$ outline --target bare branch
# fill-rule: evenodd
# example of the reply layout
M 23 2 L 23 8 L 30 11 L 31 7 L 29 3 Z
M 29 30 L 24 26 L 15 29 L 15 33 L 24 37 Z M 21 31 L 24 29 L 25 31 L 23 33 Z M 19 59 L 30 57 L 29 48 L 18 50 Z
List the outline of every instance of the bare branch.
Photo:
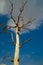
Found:
M 16 28 L 16 26 L 10 26 L 2 24 L 0 24 L 0 26 L 3 26 L 2 32 L 1 30 L 0 33 L 5 32 L 8 30 L 6 29 Z M 6 33 L 11 34 L 11 38 L 12 42 L 14 45 L 15 47 L 14 37 L 12 32 L 8 32 Z
M 22 28 L 25 30 L 30 31 L 30 29 L 25 27 Z
M 11 38 L 12 42 L 14 45 L 15 46 L 14 36 L 12 32 L 11 33 Z
M 34 21 L 35 19 L 36 21 L 35 17 L 33 20 L 33 18 L 29 18 L 29 21 L 25 24 L 24 23 L 24 27 L 26 25 L 28 25 Z
M 24 23 L 23 21 L 23 25 L 19 27 L 21 28 L 25 28 L 28 24 L 30 27 L 30 23 L 32 23 L 35 19 L 36 21 L 35 17 L 33 20 L 33 18 L 29 18 L 29 21 L 28 22 L 24 24 Z
M 21 46 L 20 44 L 20 48 L 24 45 L 29 41 L 32 39 L 29 38 L 23 42 Z
M 25 24 L 23 19 L 23 23 L 20 27 L 19 25 L 19 29 L 20 31 L 18 32 L 23 31 L 20 29 L 23 29 L 29 31 L 30 31 L 29 27 L 27 27 L 27 25 L 30 26 L 33 21 L 37 19 L 33 18 L 35 19 L 32 18 L 29 18 L 29 21 L 26 23 Z
M 10 62 L 14 62 L 14 59 L 9 56 L 11 55 L 8 55 L 8 60 L 9 58 Z
M 18 16 L 17 25 L 19 24 L 20 17 L 22 13 L 27 2 L 26 0 L 25 3 L 24 2 L 21 8 L 20 7 L 20 12 Z
M 10 55 L 6 55 L 8 56 L 5 56 L 1 59 L 2 61 L 7 58 L 12 62 L 14 62 L 14 59 L 11 58 Z
M 33 22 L 29 20 L 28 22 L 24 24 L 24 19 L 22 17 L 23 25 L 21 26 L 19 26 L 20 32 L 21 30 L 21 28 L 25 30 L 30 31 L 30 29 L 26 27 L 26 26 L 31 23 Z
M 12 28 L 16 28 L 16 26 L 11 26 L 4 24 L 0 24 L 0 27 L 2 27 L 2 31 L 0 31 L 0 33 L 7 31 L 7 30 Z
M 3 29 L 7 29 L 16 28 L 16 26 L 10 26 L 6 25 Z
M 11 5 L 11 9 L 10 14 L 11 18 L 14 22 L 16 25 L 16 20 L 14 19 L 12 15 L 13 11 L 13 3 L 9 0 Z

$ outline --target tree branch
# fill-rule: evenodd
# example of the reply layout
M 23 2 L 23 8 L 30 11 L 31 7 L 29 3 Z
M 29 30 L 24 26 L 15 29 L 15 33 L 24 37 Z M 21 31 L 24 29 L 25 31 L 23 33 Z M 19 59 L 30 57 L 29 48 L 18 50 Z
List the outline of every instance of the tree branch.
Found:
M 22 28 L 23 29 L 29 31 L 31 30 L 25 26 L 28 26 L 26 25 L 30 26 L 33 21 L 37 19 L 33 18 L 35 19 L 32 18 L 29 18 L 29 21 L 26 23 L 25 24 L 23 19 L 23 23 L 21 27 L 20 25 L 19 28 L 20 32 Z
M 12 15 L 13 11 L 13 3 L 9 0 L 11 5 L 11 9 L 10 14 L 11 18 L 14 22 L 16 25 L 16 20 L 14 19 Z
M 20 49 L 23 45 L 27 44 L 25 43 L 31 40 L 29 37 L 28 39 L 23 42 L 21 46 L 20 44 Z
M 12 62 L 14 62 L 14 59 L 9 56 L 11 55 L 8 55 L 8 59 Z
M 8 30 L 6 29 L 16 28 L 16 26 L 10 26 L 2 24 L 0 24 L 0 26 L 3 26 L 2 32 L 1 30 L 0 33 L 5 32 Z M 11 38 L 12 42 L 14 45 L 15 47 L 14 37 L 12 32 L 8 32 L 6 33 L 11 34 Z
M 30 22 L 31 23 L 35 20 L 37 19 L 33 18 L 35 19 L 30 18 L 28 22 L 24 24 L 24 23 L 23 21 L 23 25 L 19 27 L 21 28 L 25 28 L 27 24 L 28 25 L 30 26 Z
M 25 3 L 24 2 L 21 8 L 20 7 L 20 12 L 18 16 L 17 25 L 19 24 L 20 17 L 22 13 L 27 2 L 26 0 Z
M 14 62 L 14 59 L 11 58 L 10 55 L 6 55 L 8 56 L 4 56 L 2 59 L 2 61 L 7 58 L 12 62 Z
M 14 36 L 12 32 L 11 33 L 11 38 L 12 42 L 14 45 L 15 47 L 15 43 L 16 44 L 14 40 Z
M 7 31 L 7 30 L 12 28 L 16 28 L 16 26 L 11 26 L 3 24 L 0 24 L 0 27 L 2 27 L 2 31 L 0 31 L 0 33 L 3 32 Z
M 25 24 L 24 25 L 24 26 L 28 25 L 34 21 L 35 19 L 36 21 L 35 17 L 33 20 L 33 18 L 29 18 L 29 21 Z

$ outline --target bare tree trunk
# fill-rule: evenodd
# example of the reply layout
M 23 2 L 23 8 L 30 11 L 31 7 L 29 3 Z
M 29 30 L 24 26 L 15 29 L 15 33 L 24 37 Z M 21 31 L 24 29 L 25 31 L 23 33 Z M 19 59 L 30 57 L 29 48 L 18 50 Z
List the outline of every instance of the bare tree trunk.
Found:
M 14 57 L 14 65 L 19 65 L 19 36 L 18 31 L 18 27 L 16 27 L 16 45 Z

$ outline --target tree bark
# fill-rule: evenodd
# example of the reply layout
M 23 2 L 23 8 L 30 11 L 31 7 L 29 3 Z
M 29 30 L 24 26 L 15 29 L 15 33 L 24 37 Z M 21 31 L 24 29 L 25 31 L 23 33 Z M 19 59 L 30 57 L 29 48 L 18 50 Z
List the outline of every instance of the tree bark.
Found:
M 14 60 L 14 65 L 19 65 L 19 36 L 18 31 L 18 27 L 16 27 L 16 44 L 15 49 Z

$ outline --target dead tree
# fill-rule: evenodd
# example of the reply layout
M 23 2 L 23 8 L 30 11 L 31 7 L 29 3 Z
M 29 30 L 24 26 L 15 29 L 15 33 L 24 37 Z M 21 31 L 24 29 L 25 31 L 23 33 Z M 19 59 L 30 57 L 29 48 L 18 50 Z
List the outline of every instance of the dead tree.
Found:
M 30 29 L 25 27 L 27 26 L 25 25 L 29 24 L 30 27 L 30 23 L 33 23 L 31 22 L 35 19 L 31 18 L 27 21 L 27 23 L 24 22 L 23 17 L 22 18 L 23 24 L 22 25 L 18 24 L 20 23 L 20 19 L 23 12 L 26 4 L 27 4 L 27 1 L 25 1 L 19 11 L 19 14 L 17 18 L 18 18 L 17 21 L 15 19 L 12 14 L 13 12 L 13 3 L 9 0 L 11 5 L 11 7 L 10 16 L 13 21 L 15 25 L 13 26 L 6 25 L 4 24 L 0 24 L 0 27 L 4 27 L 3 28 L 2 32 L 1 30 L 0 33 L 5 32 L 9 33 L 11 36 L 12 43 L 14 44 L 15 48 L 14 59 L 12 60 L 9 55 L 8 57 L 11 62 L 14 62 L 14 65 L 19 65 L 19 51 L 21 47 L 22 49 L 22 47 L 26 42 L 32 40 L 29 38 L 22 43 L 22 45 L 19 44 L 20 38 L 19 40 L 19 35 L 21 31 L 21 29 L 24 29 L 29 31 Z M 14 40 L 14 36 L 12 32 L 7 32 L 8 29 L 12 29 L 10 28 L 14 29 L 15 27 L 16 31 L 15 30 L 16 34 L 16 43 Z

